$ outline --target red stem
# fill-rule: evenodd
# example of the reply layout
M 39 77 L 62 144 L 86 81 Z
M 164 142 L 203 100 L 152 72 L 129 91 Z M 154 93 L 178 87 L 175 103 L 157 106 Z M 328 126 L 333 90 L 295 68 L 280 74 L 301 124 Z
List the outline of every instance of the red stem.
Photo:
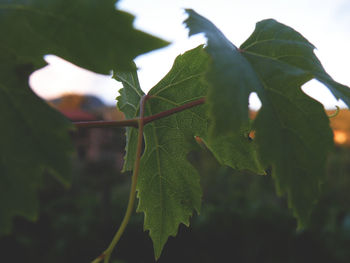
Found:
M 74 125 L 79 128 L 93 128 L 116 127 L 133 127 L 137 128 L 138 126 L 138 118 L 134 118 L 136 119 L 132 119 L 120 121 L 96 121 L 78 122 L 74 122 Z M 196 100 L 174 108 L 149 116 L 143 118 L 143 123 L 146 124 L 155 120 L 163 118 L 169 116 L 173 114 L 205 103 L 205 98 L 201 98 L 201 99 Z M 151 96 L 148 97 L 151 98 Z
M 180 106 L 164 111 L 157 114 L 152 115 L 147 117 L 144 117 L 144 124 L 146 124 L 155 120 L 163 118 L 171 115 L 175 113 L 180 112 L 187 109 L 197 106 L 201 104 L 204 104 L 205 100 L 205 98 L 201 98 L 201 99 L 196 100 Z

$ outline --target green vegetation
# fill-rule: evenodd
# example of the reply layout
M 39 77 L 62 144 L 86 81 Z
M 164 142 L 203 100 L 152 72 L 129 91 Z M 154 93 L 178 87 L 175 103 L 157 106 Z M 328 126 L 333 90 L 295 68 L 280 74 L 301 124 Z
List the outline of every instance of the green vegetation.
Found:
M 201 200 L 208 198 L 207 205 L 195 219 L 192 229 L 215 226 L 214 233 L 223 227 L 229 231 L 233 225 L 229 222 L 246 223 L 243 228 L 248 240 L 252 240 L 250 228 L 261 224 L 262 235 L 269 235 L 264 224 L 271 224 L 273 215 L 284 223 L 276 233 L 284 229 L 293 242 L 314 228 L 327 236 L 326 226 L 332 228 L 330 235 L 342 244 L 348 242 L 349 214 L 340 219 L 344 227 L 339 231 L 335 222 L 318 220 L 313 217 L 323 210 L 310 213 L 321 196 L 323 184 L 333 185 L 326 176 L 326 163 L 333 147 L 333 139 L 328 117 L 321 104 L 303 93 L 300 86 L 314 78 L 326 85 L 337 99 L 341 99 L 350 107 L 350 89 L 334 81 L 326 72 L 313 52 L 314 46 L 295 30 L 272 19 L 261 21 L 247 41 L 237 48 L 210 21 L 191 10 L 186 10 L 188 17 L 185 22 L 191 35 L 203 32 L 207 38 L 207 44 L 188 51 L 177 57 L 170 72 L 145 95 L 138 82 L 136 68 L 132 61 L 136 56 L 164 46 L 168 43 L 132 28 L 133 16 L 114 9 L 114 1 L 83 0 L 72 3 L 64 0 L 2 1 L 0 3 L 0 34 L 5 37 L 0 45 L 0 120 L 3 125 L 0 134 L 0 234 L 10 234 L 13 218 L 18 215 L 34 221 L 38 216 L 37 191 L 45 195 L 44 181 L 49 181 L 49 187 L 57 188 L 45 174 L 52 175 L 66 186 L 71 184 L 73 175 L 72 199 L 60 201 L 64 211 L 67 206 L 83 212 L 78 214 L 79 220 L 66 217 L 71 211 L 65 211 L 56 218 L 50 218 L 57 211 L 51 211 L 53 199 L 46 199 L 48 221 L 57 224 L 53 228 L 54 236 L 67 231 L 63 226 L 71 225 L 69 241 L 55 242 L 55 247 L 49 247 L 41 253 L 39 261 L 54 262 L 50 253 L 64 253 L 63 246 L 73 248 L 93 238 L 96 249 L 103 250 L 93 229 L 104 229 L 100 236 L 111 238 L 111 222 L 123 222 L 110 244 L 93 262 L 108 262 L 115 246 L 125 230 L 134 208 L 135 194 L 138 200 L 137 210 L 144 215 L 144 227 L 152 239 L 155 258 L 159 258 L 169 236 L 175 236 L 181 223 L 187 226 L 194 211 L 200 212 Z M 107 74 L 113 69 L 115 79 L 124 84 L 117 101 L 119 109 L 124 112 L 127 120 L 113 123 L 115 127 L 127 126 L 124 169 L 133 173 L 128 207 L 124 219 L 115 217 L 111 202 L 103 210 L 109 216 L 98 218 L 98 204 L 87 186 L 86 193 L 82 183 L 82 170 L 77 166 L 71 174 L 72 145 L 69 140 L 69 132 L 74 126 L 31 92 L 28 86 L 28 76 L 45 64 L 42 56 L 49 53 L 57 55 L 80 66 L 99 73 Z M 251 92 L 257 92 L 263 106 L 254 120 L 249 119 L 248 99 Z M 110 202 L 113 195 L 124 196 L 116 178 L 107 172 L 106 178 Z M 271 175 L 279 196 L 283 197 L 297 220 L 298 234 L 287 209 L 278 210 L 284 206 L 273 194 L 269 177 L 260 175 Z M 327 258 L 341 262 L 348 254 L 340 247 L 335 254 L 324 254 L 318 261 Z M 247 252 L 251 258 L 236 258 L 240 260 L 255 262 L 263 252 L 257 247 L 255 253 Z M 14 241 L 25 246 L 29 241 L 21 233 Z M 94 257 L 84 250 L 86 254 L 75 261 L 88 261 Z M 192 153 L 199 150 L 198 140 L 205 145 L 204 153 Z M 55 258 L 66 262 L 75 257 L 62 255 Z M 237 170 L 244 170 L 246 174 L 240 179 L 236 179 Z M 289 256 L 290 262 L 302 262 L 301 258 Z M 285 260 L 277 255 L 266 262 Z M 336 210 L 329 218 L 340 215 Z M 101 171 L 109 171 L 104 166 L 100 166 Z M 242 191 L 242 185 L 247 187 L 247 193 Z M 253 140 L 249 135 L 252 131 L 255 135 Z M 334 189 L 344 186 L 335 184 Z

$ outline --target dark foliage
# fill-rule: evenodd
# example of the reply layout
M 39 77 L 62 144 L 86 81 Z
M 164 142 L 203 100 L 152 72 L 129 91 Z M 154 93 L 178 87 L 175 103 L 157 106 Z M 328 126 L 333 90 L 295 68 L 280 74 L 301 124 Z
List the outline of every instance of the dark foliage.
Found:
M 313 214 L 311 226 L 307 230 L 296 232 L 296 222 L 287 207 L 286 200 L 276 197 L 272 179 L 268 176 L 259 176 L 235 171 L 229 168 L 219 166 L 208 151 L 203 150 L 191 154 L 189 158 L 199 171 L 204 194 L 201 215 L 192 217 L 190 229 L 182 225 L 176 238 L 171 237 L 159 262 L 253 262 L 334 262 L 345 263 L 350 257 L 350 211 L 348 190 L 350 186 L 350 148 L 338 148 L 330 157 L 328 174 L 322 197 Z M 127 201 L 130 179 L 129 175 L 120 173 L 120 163 L 124 145 L 123 130 L 84 130 L 80 136 L 75 135 L 76 143 L 95 132 L 103 132 L 110 142 L 100 141 L 100 152 L 97 159 L 89 161 L 86 153 L 75 160 L 75 174 L 72 187 L 67 191 L 49 176 L 40 193 L 40 217 L 38 222 L 32 223 L 20 218 L 16 218 L 13 235 L 0 239 L 1 254 L 3 262 L 72 262 L 89 262 L 104 248 L 122 218 Z M 131 263 L 154 262 L 152 243 L 146 232 L 142 230 L 143 214 L 135 214 L 116 250 L 118 262 Z M 82 152 L 89 150 L 81 148 Z

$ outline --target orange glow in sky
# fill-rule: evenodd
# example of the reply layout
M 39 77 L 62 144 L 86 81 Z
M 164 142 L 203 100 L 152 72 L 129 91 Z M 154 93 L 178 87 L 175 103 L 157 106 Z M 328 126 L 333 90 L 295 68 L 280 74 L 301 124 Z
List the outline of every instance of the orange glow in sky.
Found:
M 346 132 L 338 130 L 334 130 L 334 140 L 336 144 L 343 144 L 348 140 Z

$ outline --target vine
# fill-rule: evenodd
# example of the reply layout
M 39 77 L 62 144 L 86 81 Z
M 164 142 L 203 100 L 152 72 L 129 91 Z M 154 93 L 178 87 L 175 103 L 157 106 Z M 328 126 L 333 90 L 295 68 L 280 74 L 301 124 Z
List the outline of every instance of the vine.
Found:
M 103 258 L 105 263 L 108 263 L 112 252 L 122 235 L 130 219 L 133 209 L 135 200 L 137 180 L 139 172 L 140 165 L 140 161 L 142 150 L 143 133 L 144 123 L 144 107 L 147 100 L 150 96 L 145 95 L 141 98 L 140 105 L 140 115 L 138 121 L 138 130 L 137 151 L 134 166 L 130 191 L 128 205 L 123 219 L 120 226 L 108 247 L 99 257 L 95 259 L 92 263 L 99 263 Z
M 108 263 L 112 252 L 123 234 L 132 214 L 135 201 L 136 190 L 137 180 L 139 172 L 141 155 L 142 151 L 143 133 L 144 125 L 151 122 L 171 115 L 182 111 L 203 104 L 205 101 L 205 97 L 174 108 L 155 114 L 151 116 L 144 117 L 145 102 L 153 97 L 149 95 L 143 95 L 140 101 L 140 113 L 139 118 L 122 121 L 96 121 L 78 122 L 74 122 L 74 125 L 79 128 L 94 128 L 117 127 L 137 127 L 138 129 L 137 151 L 134 166 L 133 173 L 131 181 L 131 186 L 129 195 L 129 199 L 126 211 L 123 219 L 120 226 L 108 247 L 103 253 L 94 260 L 93 259 L 92 263 L 97 263 L 102 261 L 100 260 L 104 260 L 104 263 Z
M 181 223 L 187 225 L 195 210 L 199 214 L 202 194 L 198 172 L 187 159 L 187 155 L 196 148 L 195 138 L 200 139 L 220 164 L 239 170 L 248 170 L 256 174 L 263 174 L 269 169 L 279 195 L 285 195 L 300 228 L 306 227 L 309 223 L 312 208 L 321 195 L 320 185 L 324 182 L 327 158 L 333 146 L 333 135 L 328 121 L 339 113 L 339 108 L 328 117 L 321 104 L 303 93 L 301 86 L 313 78 L 327 86 L 335 97 L 350 106 L 350 88 L 334 80 L 324 69 L 314 52 L 314 46 L 303 36 L 292 28 L 272 19 L 260 21 L 249 38 L 239 48 L 230 42 L 212 22 L 190 9 L 186 9 L 187 17 L 184 23 L 189 30 L 189 36 L 203 32 L 207 40 L 206 45 L 201 45 L 178 56 L 168 74 L 145 95 L 140 86 L 135 65 L 132 61 L 137 56 L 165 46 L 169 43 L 133 28 L 133 17 L 129 14 L 116 10 L 114 1 L 100 1 L 97 6 L 95 0 L 80 1 L 69 7 L 65 1 L 14 1 L 0 5 L 0 34 L 8 37 L 2 39 L 0 53 L 0 101 L 1 123 L 6 123 L 0 132 L 0 184 L 1 190 L 0 223 L 0 234 L 8 234 L 11 230 L 13 217 L 20 215 L 31 220 L 36 220 L 38 213 L 37 193 L 41 186 L 44 171 L 49 171 L 66 186 L 70 185 L 72 144 L 69 138 L 69 132 L 74 125 L 81 128 L 126 127 L 126 151 L 123 171 L 133 171 L 129 199 L 125 215 L 109 246 L 93 262 L 109 262 L 112 253 L 128 223 L 134 207 L 136 192 L 139 200 L 137 210 L 144 213 L 144 229 L 148 231 L 153 242 L 155 258 L 158 259 L 169 236 L 175 236 Z M 127 119 L 120 121 L 100 121 L 71 123 L 59 113 L 51 108 L 28 88 L 28 80 L 31 73 L 45 65 L 43 55 L 48 53 L 57 55 L 82 67 L 101 74 L 109 74 L 112 69 L 115 73 L 114 78 L 123 84 L 117 104 Z M 263 105 L 254 120 L 249 119 L 249 97 L 255 91 Z M 81 31 L 81 25 L 86 25 L 87 21 L 92 24 Z M 253 129 L 254 139 L 247 136 Z M 143 141 L 146 147 L 142 153 Z

